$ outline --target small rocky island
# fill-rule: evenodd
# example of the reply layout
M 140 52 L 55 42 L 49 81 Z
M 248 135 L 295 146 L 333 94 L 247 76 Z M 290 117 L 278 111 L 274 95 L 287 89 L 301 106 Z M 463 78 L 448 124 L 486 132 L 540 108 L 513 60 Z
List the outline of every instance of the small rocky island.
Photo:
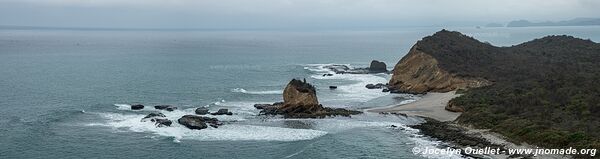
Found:
M 385 73 L 389 73 L 391 72 L 387 70 L 387 65 L 383 62 L 381 62 L 376 60 L 372 60 L 369 66 L 370 67 L 362 68 L 352 68 L 346 65 L 337 64 L 326 66 L 324 67 L 336 73 L 337 74 L 368 74 Z M 331 76 L 334 74 L 324 74 L 324 76 Z
M 283 94 L 283 98 L 284 102 L 279 102 L 271 104 L 255 104 L 254 107 L 262 110 L 260 115 L 282 115 L 286 118 L 321 118 L 329 116 L 348 116 L 363 113 L 360 111 L 348 110 L 341 108 L 333 108 L 323 107 L 318 101 L 315 87 L 303 80 L 292 79 L 288 84 L 284 90 Z

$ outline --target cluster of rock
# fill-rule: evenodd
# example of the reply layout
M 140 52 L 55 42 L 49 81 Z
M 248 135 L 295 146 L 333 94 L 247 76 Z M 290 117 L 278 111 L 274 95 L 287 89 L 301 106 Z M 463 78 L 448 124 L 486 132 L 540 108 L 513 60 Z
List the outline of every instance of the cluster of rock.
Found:
M 153 107 L 158 110 L 160 110 L 173 111 L 178 108 L 177 107 L 170 105 L 158 105 Z M 145 106 L 141 104 L 133 104 L 130 106 L 132 110 L 140 110 L 144 108 Z
M 220 109 L 216 112 L 212 113 L 208 112 L 210 111 L 206 108 L 197 108 L 195 111 L 196 114 L 201 115 L 212 114 L 210 115 L 232 115 L 234 114 L 227 109 Z
M 366 68 L 351 68 L 345 65 L 338 65 L 336 64 L 323 67 L 326 68 L 336 73 L 337 74 L 360 74 L 381 73 L 390 73 L 387 69 L 387 65 L 383 62 L 377 61 L 378 60 L 373 60 L 370 64 L 370 66 Z M 323 74 L 323 76 L 333 76 L 333 74 Z
M 178 123 L 185 126 L 190 129 L 204 129 L 208 127 L 207 125 L 212 126 L 210 127 L 219 128 L 217 127 L 223 124 L 215 118 L 201 116 L 193 115 L 184 115 L 184 116 L 178 119 Z
M 151 113 L 140 120 L 143 122 L 145 122 L 149 120 L 152 122 L 154 122 L 157 127 L 171 126 L 172 122 L 171 120 L 167 119 L 165 115 L 161 113 Z
M 177 122 L 182 125 L 190 129 L 204 129 L 209 127 L 218 128 L 222 123 L 216 118 L 201 116 L 199 115 L 232 115 L 234 114 L 227 109 L 220 109 L 216 112 L 212 113 L 211 114 L 207 108 L 198 108 L 194 111 L 198 115 L 185 115 L 178 119 Z M 154 122 L 157 127 L 167 127 L 171 126 L 173 122 L 170 120 L 162 113 L 153 112 L 142 118 L 140 122 L 148 122 L 146 121 Z M 160 110 L 172 111 L 178 108 L 171 105 L 159 105 L 154 107 L 155 109 Z M 130 106 L 132 110 L 139 110 L 144 108 L 144 105 L 138 104 L 134 104 Z
M 271 104 L 255 104 L 254 107 L 261 110 L 261 115 L 282 115 L 286 118 L 321 118 L 329 116 L 348 116 L 363 113 L 359 111 L 349 110 L 338 108 L 330 108 L 324 107 L 319 103 L 316 95 L 316 91 L 315 87 L 311 85 L 304 80 L 303 81 L 299 80 L 293 79 L 288 84 L 284 90 L 283 95 L 284 102 L 278 102 Z
M 378 84 L 367 84 L 365 87 L 368 89 L 387 89 L 388 87 L 388 85 L 386 84 L 380 83 L 376 83 Z

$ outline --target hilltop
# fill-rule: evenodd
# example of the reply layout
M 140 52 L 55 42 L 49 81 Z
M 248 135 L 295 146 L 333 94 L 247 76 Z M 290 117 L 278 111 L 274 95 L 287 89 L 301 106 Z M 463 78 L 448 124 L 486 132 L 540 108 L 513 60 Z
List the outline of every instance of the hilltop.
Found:
M 544 37 L 510 47 L 499 47 L 484 43 L 455 31 L 442 30 L 417 42 L 406 56 L 402 58 L 394 68 L 392 78 L 389 83 L 391 88 L 403 92 L 416 93 L 460 91 L 463 95 L 450 101 L 452 106 L 459 107 L 464 111 L 455 122 L 479 128 L 489 129 L 504 135 L 517 142 L 525 142 L 543 147 L 562 148 L 568 147 L 587 148 L 600 148 L 600 108 L 600 75 L 600 44 L 566 35 Z

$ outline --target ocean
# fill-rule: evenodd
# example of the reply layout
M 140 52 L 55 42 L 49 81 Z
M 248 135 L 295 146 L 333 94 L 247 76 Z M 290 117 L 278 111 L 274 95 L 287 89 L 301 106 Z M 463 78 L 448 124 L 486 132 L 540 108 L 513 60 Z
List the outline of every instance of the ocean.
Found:
M 442 29 L 437 27 L 393 28 L 373 30 L 222 30 L 92 30 L 0 28 L 0 154 L 0 158 L 296 158 L 461 158 L 461 156 L 420 156 L 410 152 L 413 147 L 443 148 L 443 143 L 419 134 L 417 130 L 406 126 L 423 122 L 420 118 L 368 113 L 349 117 L 337 117 L 322 119 L 288 119 L 259 116 L 254 104 L 282 101 L 282 90 L 292 78 L 303 79 L 316 86 L 319 100 L 324 106 L 363 110 L 367 108 L 387 106 L 419 100 L 419 96 L 404 94 L 390 94 L 364 88 L 366 84 L 386 83 L 391 76 L 387 74 L 337 74 L 333 76 L 321 76 L 331 72 L 323 67 L 340 63 L 354 68 L 367 67 L 371 60 L 384 61 L 390 70 L 408 51 L 415 42 Z M 574 27 L 479 28 L 472 27 L 448 28 L 498 46 L 510 46 L 548 35 L 569 35 L 598 42 L 600 38 L 600 26 Z M 176 123 L 169 127 L 156 127 L 150 122 L 140 122 L 141 117 L 156 111 L 150 106 L 168 104 L 179 107 L 174 112 L 160 111 L 173 121 L 186 114 L 194 114 L 195 108 L 205 107 L 213 111 L 223 108 L 229 109 L 235 115 L 215 116 L 226 124 L 220 127 L 201 130 L 190 130 Z M 145 110 L 131 111 L 128 105 L 134 103 L 146 104 Z M 334 90 L 328 89 L 332 84 L 339 87 Z

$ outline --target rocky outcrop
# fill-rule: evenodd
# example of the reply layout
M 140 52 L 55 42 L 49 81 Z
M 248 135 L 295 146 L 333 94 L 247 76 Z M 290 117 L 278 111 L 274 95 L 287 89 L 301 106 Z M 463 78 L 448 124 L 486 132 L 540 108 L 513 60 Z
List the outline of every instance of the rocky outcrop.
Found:
M 144 105 L 138 104 L 133 104 L 132 106 L 131 104 L 131 109 L 134 110 L 140 110 L 144 108 Z
M 284 90 L 283 95 L 284 102 L 279 102 L 271 104 L 255 104 L 254 107 L 258 109 L 262 109 L 261 114 L 264 115 L 283 115 L 287 118 L 320 118 L 328 116 L 348 116 L 363 113 L 359 111 L 348 110 L 340 108 L 335 109 L 323 107 L 318 101 L 315 87 L 311 85 L 304 80 L 303 81 L 299 80 L 293 79 L 288 84 Z
M 231 111 L 230 113 L 228 109 L 219 109 L 217 112 L 213 113 L 210 114 L 213 115 L 233 115 L 233 114 Z
M 171 120 L 162 118 L 154 118 L 150 120 L 152 121 L 150 122 L 154 122 L 157 127 L 171 126 L 172 122 Z
M 389 83 L 391 92 L 413 93 L 417 93 L 419 94 L 429 92 L 447 92 L 459 89 L 464 89 L 480 87 L 489 85 L 492 83 L 484 79 L 476 77 L 463 77 L 450 73 L 442 68 L 440 69 L 438 60 L 427 53 L 420 50 L 418 45 L 415 45 L 406 56 L 403 57 L 394 68 L 392 77 Z
M 367 84 L 365 87 L 368 89 L 383 89 L 388 87 L 387 84 L 379 83 L 375 84 Z
M 166 116 L 164 114 L 160 113 L 151 113 L 140 120 L 143 122 L 145 122 L 149 120 L 152 122 L 154 122 L 157 127 L 171 126 L 172 122 L 171 120 L 166 119 Z
M 207 126 L 210 126 L 216 128 L 220 125 L 223 125 L 215 118 L 205 117 L 193 115 L 184 115 L 184 116 L 179 119 L 178 118 L 178 123 L 190 129 L 204 129 L 209 127 Z
M 160 113 L 150 113 L 150 114 L 146 116 L 143 118 L 142 119 L 142 120 L 151 118 L 164 117 L 162 118 L 166 117 L 164 114 Z
M 373 60 L 370 64 L 369 68 L 369 72 L 372 73 L 381 73 L 388 72 L 386 64 L 384 62 L 376 61 L 378 60 Z
M 200 115 L 204 115 L 209 114 L 209 109 L 205 108 L 197 108 L 195 111 L 196 114 Z
M 377 61 L 378 60 L 375 60 L 371 61 L 370 66 L 365 68 L 352 68 L 346 65 L 334 64 L 326 66 L 323 67 L 327 69 L 328 69 L 336 73 L 337 74 L 360 74 L 381 73 L 390 73 L 387 69 L 387 65 L 383 62 Z M 333 76 L 333 74 L 323 74 L 323 76 Z
M 277 110 L 288 114 L 299 113 L 315 113 L 322 110 L 323 108 L 318 102 L 315 87 L 311 85 L 304 80 L 304 81 L 293 79 L 288 84 L 284 90 L 283 95 L 284 102 L 282 107 Z
M 156 109 L 161 110 L 163 110 L 172 111 L 176 109 L 177 109 L 177 107 L 170 105 L 158 105 L 153 107 Z
M 447 110 L 453 112 L 463 112 L 465 111 L 464 108 L 456 104 L 457 103 L 453 100 L 451 100 L 451 102 L 450 100 L 446 106 L 445 105 L 445 110 Z

